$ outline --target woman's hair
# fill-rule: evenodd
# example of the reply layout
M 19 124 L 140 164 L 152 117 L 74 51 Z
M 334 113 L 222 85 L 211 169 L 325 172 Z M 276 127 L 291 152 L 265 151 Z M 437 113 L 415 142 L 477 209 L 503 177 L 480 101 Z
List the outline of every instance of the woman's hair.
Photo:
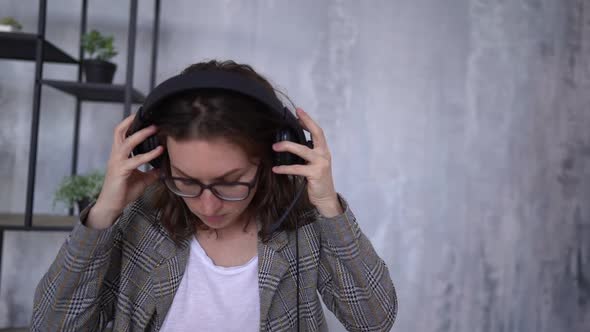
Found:
M 254 217 L 260 220 L 262 227 L 259 234 L 264 242 L 271 238 L 271 225 L 277 221 L 294 198 L 296 192 L 304 182 L 298 177 L 287 175 L 279 175 L 272 172 L 273 160 L 272 156 L 273 152 L 272 147 L 277 129 L 285 125 L 279 117 L 274 117 L 264 104 L 252 98 L 231 91 L 220 89 L 192 90 L 165 99 L 152 114 L 152 120 L 159 128 L 159 139 L 164 145 L 168 136 L 178 140 L 223 138 L 244 150 L 251 161 L 259 164 L 258 186 L 255 195 L 245 212 L 248 217 Z M 153 204 L 159 212 L 160 221 L 176 241 L 192 236 L 198 229 L 207 229 L 206 225 L 195 215 L 189 209 L 182 198 L 170 192 L 162 182 L 157 182 L 153 196 Z M 237 73 L 258 82 L 275 96 L 275 90 L 267 80 L 256 72 L 248 65 L 227 61 L 213 61 L 194 64 L 183 70 L 182 74 L 203 70 L 214 69 Z M 305 191 L 280 228 L 290 230 L 295 229 L 296 217 L 300 225 L 309 222 L 308 218 L 313 210 Z M 170 169 L 168 154 L 163 155 L 163 170 Z

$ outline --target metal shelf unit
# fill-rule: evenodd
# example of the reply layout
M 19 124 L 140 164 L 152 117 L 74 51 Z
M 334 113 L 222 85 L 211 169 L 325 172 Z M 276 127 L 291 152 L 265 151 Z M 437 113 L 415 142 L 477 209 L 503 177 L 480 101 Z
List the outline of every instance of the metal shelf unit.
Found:
M 74 126 L 71 166 L 71 175 L 77 174 L 81 106 L 83 101 L 118 103 L 123 103 L 123 117 L 129 116 L 132 103 L 142 103 L 146 97 L 133 87 L 133 79 L 137 22 L 138 0 L 130 0 L 125 84 L 107 84 L 87 83 L 82 81 L 82 68 L 84 60 L 84 52 L 80 42 L 87 29 L 88 0 L 82 0 L 78 59 L 71 56 L 52 43 L 45 39 L 47 8 L 47 0 L 39 0 L 37 33 L 7 32 L 0 32 L 0 59 L 34 61 L 35 69 L 33 103 L 32 110 L 27 180 L 26 203 L 24 214 L 18 213 L 4 213 L 0 211 L 0 273 L 1 275 L 4 231 L 71 231 L 78 218 L 72 215 L 72 209 L 69 215 L 33 214 L 34 197 L 41 103 L 41 90 L 44 85 L 60 90 L 75 97 Z M 45 62 L 78 65 L 77 81 L 72 81 L 43 79 L 43 66 Z M 151 59 L 150 91 L 155 85 L 155 77 L 157 58 L 160 9 L 160 0 L 154 0 L 154 8 Z

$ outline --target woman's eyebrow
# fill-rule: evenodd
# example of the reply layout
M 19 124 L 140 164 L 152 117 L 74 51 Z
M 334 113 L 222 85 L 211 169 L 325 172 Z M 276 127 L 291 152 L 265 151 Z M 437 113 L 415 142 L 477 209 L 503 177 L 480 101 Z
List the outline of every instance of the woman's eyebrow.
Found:
M 215 178 L 212 180 L 221 180 L 228 176 L 243 170 L 242 168 L 236 168 L 227 172 L 222 175 Z M 182 176 L 193 179 L 193 178 L 181 170 L 177 167 L 172 164 L 170 164 L 172 168 L 182 175 Z

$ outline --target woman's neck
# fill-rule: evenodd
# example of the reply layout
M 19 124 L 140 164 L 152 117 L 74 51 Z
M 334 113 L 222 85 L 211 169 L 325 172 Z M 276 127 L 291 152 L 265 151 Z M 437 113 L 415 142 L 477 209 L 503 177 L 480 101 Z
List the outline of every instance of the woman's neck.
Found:
M 228 226 L 221 229 L 217 229 L 197 230 L 198 237 L 203 236 L 210 240 L 214 240 L 222 242 L 226 241 L 230 241 L 257 233 L 257 226 L 253 219 L 248 222 L 248 218 L 244 218 L 240 221 L 237 221 Z

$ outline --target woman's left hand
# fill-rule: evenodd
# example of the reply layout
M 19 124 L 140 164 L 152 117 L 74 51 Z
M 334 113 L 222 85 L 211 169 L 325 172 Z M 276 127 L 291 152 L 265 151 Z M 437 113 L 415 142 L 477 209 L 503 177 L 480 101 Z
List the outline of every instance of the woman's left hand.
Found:
M 273 150 L 279 152 L 289 152 L 299 156 L 308 162 L 308 164 L 302 165 L 285 165 L 272 167 L 273 172 L 277 174 L 288 174 L 292 175 L 305 176 L 308 182 L 307 186 L 308 196 L 311 202 L 324 217 L 334 217 L 344 212 L 339 202 L 334 186 L 331 165 L 331 156 L 322 128 L 305 112 L 301 109 L 297 108 L 296 113 L 303 128 L 311 133 L 314 148 L 288 141 L 282 141 L 273 145 Z

